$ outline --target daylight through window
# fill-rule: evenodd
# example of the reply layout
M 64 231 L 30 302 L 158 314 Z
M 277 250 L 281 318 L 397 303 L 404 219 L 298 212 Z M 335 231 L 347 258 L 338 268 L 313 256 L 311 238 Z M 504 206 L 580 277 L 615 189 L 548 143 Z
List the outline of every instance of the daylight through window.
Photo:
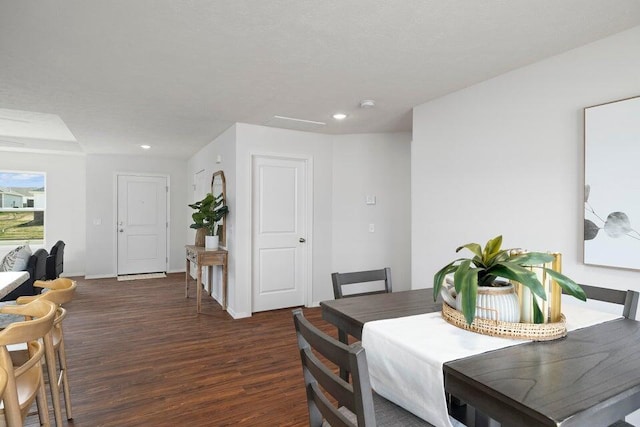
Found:
M 46 206 L 45 187 L 45 174 L 36 172 L 24 172 L 0 171 L 0 245 L 13 245 L 26 242 L 36 244 L 44 242 L 44 215 Z

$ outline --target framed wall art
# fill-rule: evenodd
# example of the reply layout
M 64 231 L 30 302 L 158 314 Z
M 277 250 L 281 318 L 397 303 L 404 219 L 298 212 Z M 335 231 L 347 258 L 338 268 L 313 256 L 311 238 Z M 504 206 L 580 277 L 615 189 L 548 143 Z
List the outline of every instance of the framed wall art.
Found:
M 584 108 L 585 168 L 584 223 L 584 263 L 589 264 L 634 269 L 640 269 L 640 96 Z

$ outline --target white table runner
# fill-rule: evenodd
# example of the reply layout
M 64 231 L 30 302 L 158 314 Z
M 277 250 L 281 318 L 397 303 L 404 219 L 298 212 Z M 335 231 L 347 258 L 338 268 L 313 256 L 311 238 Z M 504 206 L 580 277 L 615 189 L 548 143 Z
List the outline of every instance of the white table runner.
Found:
M 368 322 L 363 327 L 362 346 L 365 347 L 372 387 L 379 394 L 438 427 L 451 427 L 445 399 L 443 371 L 443 364 L 449 361 L 528 342 L 530 341 L 492 337 L 471 332 L 452 326 L 443 320 L 440 311 L 439 312 Z M 565 304 L 562 309 L 567 319 L 567 329 L 571 331 L 622 317 L 621 316 L 602 312 L 575 305 Z

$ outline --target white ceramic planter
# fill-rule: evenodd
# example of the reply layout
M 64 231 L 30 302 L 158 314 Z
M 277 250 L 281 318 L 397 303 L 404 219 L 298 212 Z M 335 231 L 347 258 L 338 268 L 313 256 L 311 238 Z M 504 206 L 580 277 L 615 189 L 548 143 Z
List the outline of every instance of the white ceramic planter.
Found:
M 208 235 L 206 236 L 205 237 L 205 249 L 217 250 L 219 247 L 219 236 L 212 236 Z
M 496 287 L 488 286 L 490 287 L 479 286 L 477 295 L 476 306 L 476 317 L 515 323 L 520 322 L 520 309 L 518 297 L 512 284 L 505 286 Z M 441 293 L 443 300 L 453 307 L 460 311 L 462 304 L 461 298 L 457 297 L 454 286 L 444 283 L 441 289 Z

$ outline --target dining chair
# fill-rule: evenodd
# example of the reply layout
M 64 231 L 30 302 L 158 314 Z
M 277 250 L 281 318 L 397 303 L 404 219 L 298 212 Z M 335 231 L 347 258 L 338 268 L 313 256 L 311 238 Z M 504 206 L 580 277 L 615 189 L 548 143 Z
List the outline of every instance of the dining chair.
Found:
M 340 298 L 392 292 L 391 269 L 388 267 L 383 269 L 343 273 L 332 273 L 332 278 L 335 300 Z M 346 293 L 343 291 L 356 287 L 353 285 L 377 281 L 384 281 L 384 289 L 369 291 L 353 291 Z
M 59 239 L 52 247 L 47 258 L 46 263 L 46 279 L 49 280 L 57 279 L 63 271 L 64 267 L 64 253 L 65 243 Z
M 588 300 L 594 300 L 621 305 L 623 306 L 622 316 L 626 318 L 635 319 L 636 317 L 637 310 L 640 293 L 636 291 L 629 290 L 625 291 L 615 289 L 605 288 L 581 284 L 582 289 L 584 290 Z M 620 420 L 615 423 L 610 425 L 609 427 L 632 427 L 634 426 L 624 420 Z
M 331 274 L 332 280 L 335 299 L 345 298 L 358 296 L 388 293 L 392 293 L 391 269 L 388 267 L 383 269 L 343 273 L 336 272 Z M 384 286 L 382 289 L 374 290 L 358 291 L 356 286 L 362 284 L 371 282 L 383 282 Z M 338 328 L 338 335 L 340 342 L 348 344 L 348 336 L 346 332 Z M 349 378 L 348 371 L 341 370 L 341 377 L 347 382 Z M 345 289 L 349 292 L 344 293 Z M 355 292 L 352 288 L 356 288 Z
M 640 293 L 636 291 L 629 290 L 625 291 L 580 284 L 588 299 L 606 302 L 621 305 L 623 306 L 622 317 L 635 319 L 637 310 Z
M 432 425 L 373 392 L 370 383 L 365 351 L 359 342 L 349 345 L 342 343 L 319 330 L 305 318 L 300 308 L 292 311 L 297 337 L 298 347 L 301 359 L 307 397 L 310 427 L 336 427 L 409 426 L 430 426 Z M 319 354 L 340 368 L 349 370 L 352 374 L 352 382 L 348 383 L 335 373 L 335 369 L 324 363 L 317 355 Z M 340 406 L 331 403 L 330 398 L 340 402 Z
M 62 412 L 60 398 L 60 388 L 62 388 L 65 402 L 65 408 L 67 419 L 72 420 L 72 411 L 70 390 L 67 372 L 67 365 L 62 324 L 68 312 L 61 306 L 73 300 L 77 286 L 76 282 L 67 278 L 60 278 L 50 281 L 34 281 L 34 287 L 47 289 L 39 295 L 21 297 L 16 300 L 18 305 L 30 303 L 35 300 L 44 300 L 52 302 L 57 308 L 51 335 L 52 339 L 45 343 L 45 358 L 49 380 L 49 385 L 56 423 L 58 426 L 62 425 Z
M 0 367 L 7 372 L 7 386 L 2 397 L 3 405 L 0 409 L 0 425 L 11 427 L 22 426 L 25 418 L 34 400 L 37 400 L 38 414 L 42 425 L 49 425 L 49 413 L 43 379 L 42 360 L 46 343 L 51 340 L 51 331 L 56 311 L 56 305 L 47 300 L 38 300 L 25 305 L 7 305 L 0 307 L 0 313 L 24 316 L 27 320 L 13 322 L 0 332 Z M 25 358 L 14 357 L 16 352 L 10 351 L 10 346 L 26 344 L 27 348 L 26 352 L 20 352 Z

